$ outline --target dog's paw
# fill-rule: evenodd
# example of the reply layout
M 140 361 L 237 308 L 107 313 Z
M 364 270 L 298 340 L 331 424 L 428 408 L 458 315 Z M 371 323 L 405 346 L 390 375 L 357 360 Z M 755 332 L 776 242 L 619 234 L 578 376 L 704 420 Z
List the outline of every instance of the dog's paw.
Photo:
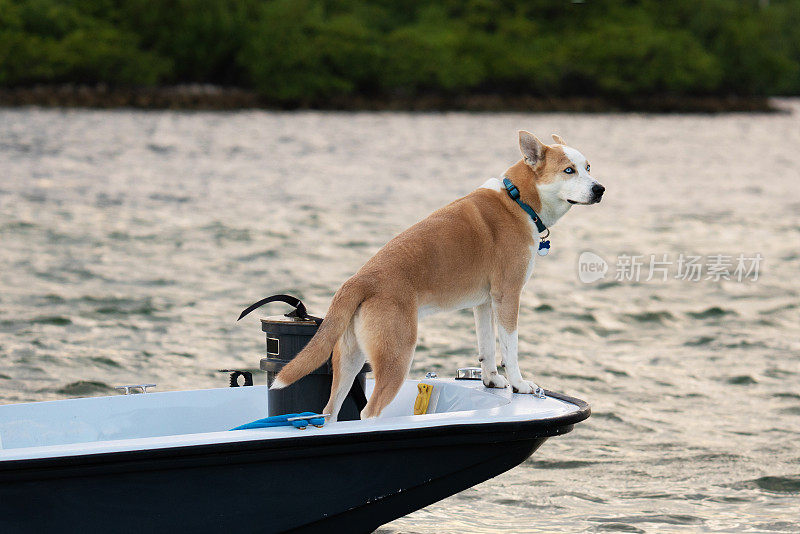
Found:
M 540 398 L 545 398 L 544 390 L 534 383 L 529 381 L 524 380 L 518 384 L 512 384 L 512 389 L 514 393 L 527 394 L 533 394 Z
M 505 377 L 496 372 L 487 374 L 482 377 L 483 384 L 487 387 L 492 388 L 500 388 L 500 389 L 508 387 L 509 383 Z

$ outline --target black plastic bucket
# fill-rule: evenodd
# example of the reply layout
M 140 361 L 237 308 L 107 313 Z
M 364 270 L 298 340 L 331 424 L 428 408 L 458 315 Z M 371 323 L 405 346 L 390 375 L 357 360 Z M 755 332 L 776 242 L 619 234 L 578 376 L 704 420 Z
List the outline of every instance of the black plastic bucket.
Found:
M 260 368 L 267 373 L 267 385 L 270 386 L 281 369 L 299 353 L 315 334 L 321 321 L 306 314 L 303 305 L 298 301 L 297 310 L 286 316 L 274 316 L 261 319 L 262 329 L 266 334 L 266 358 L 261 359 Z M 268 390 L 268 412 L 269 416 L 309 411 L 321 413 L 328 401 L 331 389 L 333 373 L 331 362 L 329 358 L 326 363 L 308 375 L 287 387 L 279 390 Z M 366 363 L 357 376 L 351 389 L 342 405 L 338 418 L 341 421 L 360 419 L 360 413 L 366 404 L 365 388 L 366 374 L 370 369 Z M 296 313 L 302 309 L 303 313 Z

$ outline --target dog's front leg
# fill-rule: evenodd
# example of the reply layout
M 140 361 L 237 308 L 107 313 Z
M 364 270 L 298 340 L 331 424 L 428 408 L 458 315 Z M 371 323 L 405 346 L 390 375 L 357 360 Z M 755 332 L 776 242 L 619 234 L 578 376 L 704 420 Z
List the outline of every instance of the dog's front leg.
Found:
M 481 364 L 483 384 L 487 387 L 498 388 L 504 388 L 508 386 L 508 380 L 498 373 L 496 361 L 495 340 L 495 332 L 493 315 L 491 302 L 487 300 L 488 301 L 473 308 L 474 313 L 478 343 L 479 360 Z
M 506 375 L 514 392 L 528 394 L 544 395 L 543 390 L 533 382 L 523 379 L 518 362 L 518 331 L 517 324 L 519 308 L 519 295 L 515 297 L 509 296 L 491 298 L 498 324 L 498 336 L 500 343 L 501 353 L 506 371 Z

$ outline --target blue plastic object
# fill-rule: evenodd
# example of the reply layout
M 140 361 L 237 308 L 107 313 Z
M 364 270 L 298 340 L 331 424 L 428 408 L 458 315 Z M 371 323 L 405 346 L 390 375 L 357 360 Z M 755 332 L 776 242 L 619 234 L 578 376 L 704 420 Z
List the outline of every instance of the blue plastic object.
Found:
M 236 427 L 230 430 L 241 430 L 283 426 L 293 426 L 299 429 L 305 429 L 310 424 L 319 427 L 323 426 L 325 422 L 324 415 L 311 412 L 303 412 L 301 413 L 287 414 L 269 417 L 261 419 Z

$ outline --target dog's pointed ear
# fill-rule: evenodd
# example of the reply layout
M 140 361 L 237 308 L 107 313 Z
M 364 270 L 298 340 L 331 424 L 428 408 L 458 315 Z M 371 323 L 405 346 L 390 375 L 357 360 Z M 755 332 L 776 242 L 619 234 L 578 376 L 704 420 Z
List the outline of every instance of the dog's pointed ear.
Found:
M 558 144 L 564 145 L 568 145 L 567 144 L 563 138 L 557 134 L 553 133 L 552 136 L 553 140 Z
M 519 140 L 521 153 L 526 164 L 530 166 L 534 166 L 538 164 L 544 156 L 545 146 L 535 135 L 524 130 L 519 130 Z

